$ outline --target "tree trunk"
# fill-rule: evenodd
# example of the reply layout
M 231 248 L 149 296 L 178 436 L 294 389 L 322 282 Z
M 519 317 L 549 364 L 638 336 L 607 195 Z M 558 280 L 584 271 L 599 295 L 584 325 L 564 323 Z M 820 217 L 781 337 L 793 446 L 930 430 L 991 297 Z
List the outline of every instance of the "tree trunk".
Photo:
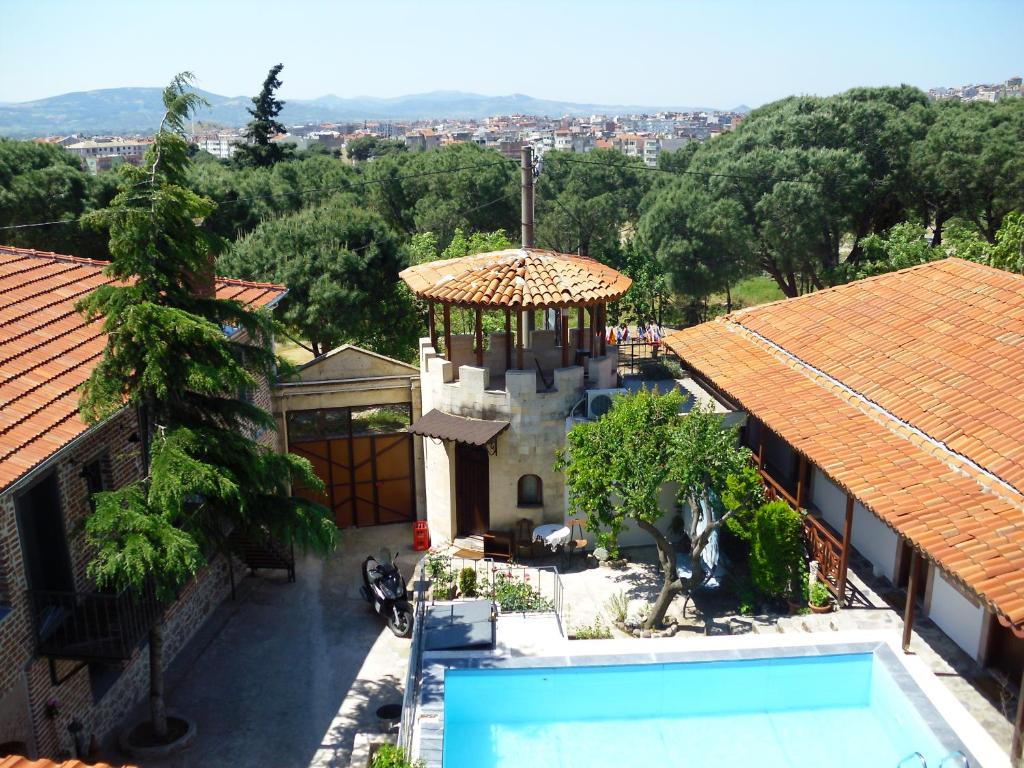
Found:
M 936 247 L 940 246 L 942 242 L 942 236 L 944 223 L 946 219 L 945 213 L 940 210 L 936 210 L 931 246 Z
M 150 687 L 149 698 L 151 723 L 155 736 L 159 739 L 166 739 L 168 732 L 167 716 L 164 697 L 164 660 L 163 656 L 164 630 L 164 622 L 162 618 L 151 628 L 149 635 L 149 667 Z
M 732 312 L 732 308 L 731 287 L 727 282 L 726 288 L 727 314 Z
M 642 520 L 636 520 L 638 526 L 654 538 L 663 575 L 663 585 L 650 614 L 642 627 L 648 630 L 661 625 L 668 608 L 675 596 L 682 592 L 683 586 L 676 573 L 675 554 L 672 545 L 666 537 L 652 524 Z

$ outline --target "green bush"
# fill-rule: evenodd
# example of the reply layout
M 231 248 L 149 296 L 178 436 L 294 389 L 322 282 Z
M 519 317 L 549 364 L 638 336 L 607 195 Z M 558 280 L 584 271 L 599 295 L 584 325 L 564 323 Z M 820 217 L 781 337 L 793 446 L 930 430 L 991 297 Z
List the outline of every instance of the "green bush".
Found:
M 459 593 L 465 597 L 472 597 L 477 595 L 477 575 L 475 569 L 471 567 L 465 567 L 459 572 L 458 579 L 458 585 Z
M 603 624 L 599 615 L 592 625 L 582 625 L 577 627 L 571 631 L 571 635 L 576 639 L 610 639 L 612 635 L 610 628 Z
M 613 620 L 620 623 L 624 623 L 627 617 L 628 612 L 629 600 L 624 591 L 620 590 L 619 592 L 612 595 L 606 602 L 606 606 Z
M 641 379 L 648 381 L 659 381 L 682 378 L 683 372 L 679 364 L 673 360 L 661 360 L 659 361 L 647 361 L 641 364 L 639 370 Z
M 371 768 L 421 768 L 424 764 L 422 760 L 417 761 L 413 763 L 408 760 L 400 747 L 390 744 L 384 744 L 377 748 L 373 756 Z
M 776 500 L 764 504 L 755 512 L 751 548 L 750 569 L 754 586 L 762 593 L 771 598 L 780 598 L 803 594 L 806 582 L 806 568 L 803 551 L 803 525 L 801 515 L 784 501 Z
M 432 550 L 426 555 L 425 570 L 427 578 L 433 581 L 437 581 L 450 576 L 451 566 L 451 557 L 440 551 Z
M 825 584 L 820 581 L 816 581 L 814 585 L 810 588 L 809 600 L 809 604 L 816 607 L 824 607 L 828 605 L 831 598 L 830 593 Z
M 526 582 L 517 580 L 509 573 L 497 573 L 494 578 L 494 583 L 486 592 L 485 596 L 498 604 L 503 612 L 541 612 L 553 610 L 553 603 Z

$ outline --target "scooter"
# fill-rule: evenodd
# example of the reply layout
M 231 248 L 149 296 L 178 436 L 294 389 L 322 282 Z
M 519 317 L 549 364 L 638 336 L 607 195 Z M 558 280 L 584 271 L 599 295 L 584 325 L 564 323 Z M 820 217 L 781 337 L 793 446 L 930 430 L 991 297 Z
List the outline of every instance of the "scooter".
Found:
M 397 637 L 410 637 L 413 625 L 413 610 L 407 599 L 406 583 L 397 566 L 398 553 L 392 557 L 387 549 L 382 549 L 376 558 L 372 556 L 367 557 L 363 564 L 362 571 L 364 584 L 360 591 L 365 600 L 374 608 L 375 612 L 385 618 L 388 627 Z

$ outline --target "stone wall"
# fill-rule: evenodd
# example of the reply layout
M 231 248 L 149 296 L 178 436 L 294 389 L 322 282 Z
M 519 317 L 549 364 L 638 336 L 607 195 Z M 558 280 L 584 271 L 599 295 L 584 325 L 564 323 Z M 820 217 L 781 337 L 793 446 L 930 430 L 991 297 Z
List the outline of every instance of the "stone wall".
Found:
M 462 365 L 456 382 L 454 364 L 437 355 L 426 338 L 420 345 L 423 410 L 437 409 L 452 415 L 509 422 L 510 426 L 496 440 L 496 454 L 489 457 L 490 527 L 495 530 L 511 530 L 520 518 L 529 518 L 535 523 L 564 521 L 566 512 L 564 478 L 554 467 L 555 452 L 565 445 L 566 418 L 572 408 L 585 396 L 584 370 L 581 366 L 557 367 L 550 374 L 555 382 L 552 391 L 538 391 L 538 379 L 535 370 L 510 370 L 504 373 L 504 389 L 491 389 L 491 368 Z M 453 446 L 424 438 L 427 514 L 433 541 L 450 541 L 455 531 L 454 454 Z M 588 361 L 592 384 L 602 389 L 613 387 L 616 381 L 616 359 L 614 349 L 609 355 Z M 526 474 L 538 475 L 542 483 L 542 505 L 518 505 L 518 480 Z M 552 331 L 535 331 L 532 338 L 549 336 L 553 339 Z

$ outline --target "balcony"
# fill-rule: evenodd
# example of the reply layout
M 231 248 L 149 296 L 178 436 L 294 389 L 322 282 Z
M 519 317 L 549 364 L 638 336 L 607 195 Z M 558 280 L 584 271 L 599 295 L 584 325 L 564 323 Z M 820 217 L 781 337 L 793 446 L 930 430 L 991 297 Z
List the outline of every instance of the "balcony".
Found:
M 85 662 L 115 662 L 129 659 L 155 622 L 162 609 L 151 584 L 140 592 L 124 591 L 115 594 L 29 590 L 28 595 L 36 653 L 44 657 Z

